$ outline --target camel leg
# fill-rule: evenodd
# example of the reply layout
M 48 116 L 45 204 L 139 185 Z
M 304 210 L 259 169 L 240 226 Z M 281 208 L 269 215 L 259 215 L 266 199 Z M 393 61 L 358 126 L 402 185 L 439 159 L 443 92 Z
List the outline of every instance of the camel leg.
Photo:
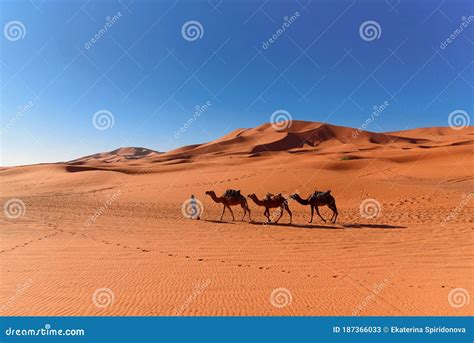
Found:
M 281 212 L 280 210 L 280 215 L 278 219 L 277 219 L 275 223 L 279 223 L 278 222 L 281 218 L 283 214 L 283 206 L 280 207 Z
M 314 206 L 313 205 L 309 206 L 311 207 L 311 217 L 309 223 L 312 223 L 314 212 Z
M 267 219 L 267 223 L 270 223 L 270 219 L 269 210 L 268 208 L 265 208 L 264 215 Z
M 331 204 L 330 208 L 333 212 L 333 218 L 332 222 L 335 223 L 338 215 L 337 207 L 336 206 L 334 202 L 333 204 Z
M 332 205 L 328 205 L 328 206 L 331 210 L 332 211 L 332 215 L 330 221 L 331 222 L 333 223 L 334 218 L 336 214 L 336 213 Z
M 244 205 L 246 206 L 246 210 L 248 211 L 249 218 L 249 222 L 253 221 L 251 219 L 251 212 L 249 207 L 247 203 Z
M 316 207 L 316 211 L 318 215 L 323 221 L 324 222 L 326 222 L 326 220 L 320 215 L 319 210 L 317 205 Z
M 232 220 L 235 221 L 235 218 L 232 210 L 230 206 L 228 206 L 229 211 L 230 211 L 232 216 Z
M 292 213 L 289 208 L 289 207 L 286 203 L 284 206 L 285 209 L 288 213 L 290 217 L 290 222 L 289 222 L 291 225 L 292 221 Z
M 244 211 L 243 216 L 241 220 L 242 222 L 245 217 L 247 212 L 247 211 L 244 204 L 241 204 L 241 206 L 243 210 Z
M 223 218 L 223 216 L 225 212 L 226 207 L 227 206 L 223 205 L 223 212 L 222 212 L 220 220 L 224 219 Z

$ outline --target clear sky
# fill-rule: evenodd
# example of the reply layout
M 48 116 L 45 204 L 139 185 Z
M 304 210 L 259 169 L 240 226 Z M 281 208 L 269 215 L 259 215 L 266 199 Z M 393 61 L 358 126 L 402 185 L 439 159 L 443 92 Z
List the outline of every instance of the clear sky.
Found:
M 286 110 L 293 119 L 328 122 L 337 125 L 360 127 L 372 113 L 375 105 L 389 104 L 366 129 L 373 131 L 389 131 L 428 126 L 448 126 L 448 115 L 455 109 L 473 113 L 474 67 L 473 63 L 474 1 L 420 1 L 412 0 L 390 1 L 311 1 L 305 0 L 289 1 L 128 1 L 22 1 L 1 1 L 1 112 L 2 166 L 70 160 L 85 155 L 126 146 L 141 146 L 163 151 L 190 144 L 209 141 L 240 127 L 253 127 L 269 121 L 273 111 Z M 191 125 L 179 131 L 190 118 L 195 119 Z M 187 31 L 182 25 L 194 21 Z M 192 115 L 201 106 L 200 116 Z M 113 117 L 113 125 L 103 120 Z

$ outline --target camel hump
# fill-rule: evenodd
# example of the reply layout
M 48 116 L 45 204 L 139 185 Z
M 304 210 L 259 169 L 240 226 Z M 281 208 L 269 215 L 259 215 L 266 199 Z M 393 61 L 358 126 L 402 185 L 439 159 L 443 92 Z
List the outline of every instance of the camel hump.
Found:
M 230 196 L 234 197 L 235 196 L 239 196 L 241 195 L 240 190 L 228 189 L 227 191 L 226 189 L 224 196 L 228 197 Z
M 331 190 L 329 190 L 325 192 L 317 191 L 314 192 L 316 193 L 313 193 L 312 197 L 324 197 L 330 195 Z
M 275 195 L 271 193 L 267 193 L 265 197 L 265 198 L 269 199 Z

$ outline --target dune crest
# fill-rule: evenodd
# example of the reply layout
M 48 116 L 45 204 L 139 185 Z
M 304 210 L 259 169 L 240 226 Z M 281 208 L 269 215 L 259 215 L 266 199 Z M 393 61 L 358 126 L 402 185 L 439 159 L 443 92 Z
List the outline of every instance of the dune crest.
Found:
M 396 132 L 380 133 L 318 122 L 298 121 L 294 120 L 289 127 L 279 130 L 269 123 L 263 124 L 254 128 L 247 128 L 237 129 L 217 139 L 206 143 L 184 146 L 168 152 L 163 153 L 145 148 L 131 147 L 124 147 L 108 152 L 98 153 L 80 158 L 67 162 L 68 165 L 81 166 L 85 168 L 68 168 L 72 171 L 84 171 L 90 168 L 104 168 L 127 169 L 125 172 L 133 172 L 127 168 L 135 166 L 143 168 L 164 165 L 174 165 L 201 160 L 212 160 L 217 158 L 248 157 L 260 157 L 278 153 L 294 154 L 315 153 L 324 155 L 332 154 L 340 158 L 350 159 L 365 158 L 359 155 L 353 155 L 381 149 L 393 152 L 411 150 L 417 151 L 440 147 L 473 145 L 474 130 L 471 126 L 459 131 L 446 127 L 424 128 Z

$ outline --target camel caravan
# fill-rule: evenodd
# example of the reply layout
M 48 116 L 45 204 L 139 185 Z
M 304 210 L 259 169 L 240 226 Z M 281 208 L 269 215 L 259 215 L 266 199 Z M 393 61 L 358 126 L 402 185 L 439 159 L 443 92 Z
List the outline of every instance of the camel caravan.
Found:
M 310 206 L 311 215 L 309 223 L 313 223 L 314 209 L 318 215 L 325 223 L 326 221 L 321 215 L 318 208 L 326 205 L 333 213 L 330 222 L 335 223 L 338 215 L 335 199 L 331 194 L 330 190 L 325 192 L 315 191 L 306 199 L 301 198 L 296 192 L 287 198 L 280 193 L 275 195 L 275 194 L 268 193 L 261 201 L 256 194 L 251 194 L 247 196 L 250 199 L 258 206 L 265 208 L 264 213 L 268 223 L 272 222 L 270 213 L 270 209 L 280 209 L 279 217 L 273 223 L 278 223 L 285 211 L 289 214 L 290 224 L 292 223 L 292 213 L 289 207 L 289 200 L 294 200 L 300 204 L 306 206 Z M 206 191 L 206 195 L 209 195 L 214 202 L 223 204 L 223 210 L 220 219 L 221 221 L 227 208 L 232 216 L 232 220 L 235 220 L 231 207 L 240 205 L 244 212 L 241 220 L 242 222 L 248 212 L 249 220 L 251 222 L 251 212 L 246 197 L 241 194 L 240 190 L 227 189 L 219 198 L 214 191 Z

